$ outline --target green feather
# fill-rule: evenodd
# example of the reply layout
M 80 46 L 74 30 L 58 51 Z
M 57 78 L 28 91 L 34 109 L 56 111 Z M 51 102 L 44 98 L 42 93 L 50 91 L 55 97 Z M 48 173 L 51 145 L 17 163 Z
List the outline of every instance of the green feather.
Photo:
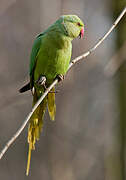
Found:
M 37 55 L 41 45 L 41 38 L 42 34 L 41 34 L 39 35 L 38 35 L 33 44 L 33 45 L 30 58 L 30 70 L 29 68 L 30 77 L 32 75 L 34 70 L 37 57 Z
M 49 92 L 47 96 L 48 106 L 48 110 L 51 120 L 54 120 L 55 118 L 56 111 L 55 98 L 55 88 L 52 88 L 50 94 Z

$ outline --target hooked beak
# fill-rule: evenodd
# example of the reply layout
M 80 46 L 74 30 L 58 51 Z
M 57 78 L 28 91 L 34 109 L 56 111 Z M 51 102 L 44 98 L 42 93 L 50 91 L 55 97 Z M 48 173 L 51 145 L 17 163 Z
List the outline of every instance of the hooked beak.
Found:
M 80 32 L 79 37 L 82 39 L 84 35 L 84 28 L 83 26 Z

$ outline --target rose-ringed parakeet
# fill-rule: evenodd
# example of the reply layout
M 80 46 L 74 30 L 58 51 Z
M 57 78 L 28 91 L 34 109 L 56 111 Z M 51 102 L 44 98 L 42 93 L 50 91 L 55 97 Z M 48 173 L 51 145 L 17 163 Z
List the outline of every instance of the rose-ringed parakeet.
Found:
M 31 89 L 32 90 L 33 98 L 33 106 L 44 92 L 47 87 L 53 82 L 55 78 L 62 79 L 66 73 L 68 69 L 69 64 L 71 57 L 72 49 L 72 45 L 71 41 L 78 36 L 83 37 L 84 33 L 84 25 L 80 18 L 78 16 L 74 15 L 63 15 L 53 24 L 46 30 L 42 33 L 37 36 L 34 42 L 32 49 L 30 60 L 30 82 L 22 88 L 20 90 L 21 93 Z M 28 175 L 29 171 L 31 154 L 31 150 L 35 149 L 35 143 L 37 139 L 38 141 L 43 125 L 43 119 L 46 108 L 48 105 L 48 111 L 51 119 L 54 120 L 56 111 L 55 98 L 55 89 L 53 88 L 48 94 L 42 102 L 35 111 L 31 117 L 28 129 L 28 136 L 29 150 L 28 155 L 27 170 L 26 174 Z

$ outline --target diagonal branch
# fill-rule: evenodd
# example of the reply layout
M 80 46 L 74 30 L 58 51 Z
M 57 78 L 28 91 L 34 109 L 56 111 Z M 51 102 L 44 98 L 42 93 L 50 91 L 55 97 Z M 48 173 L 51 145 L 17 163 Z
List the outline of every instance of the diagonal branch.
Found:
M 0 153 L 0 159 L 1 159 L 10 146 L 18 137 L 24 129 L 27 124 L 29 121 L 32 115 L 36 109 L 43 100 L 50 90 L 58 83 L 58 79 L 56 79 L 47 89 L 41 97 L 37 102 L 32 109 L 32 111 L 30 112 L 21 126 L 18 130 L 7 143 Z M 82 59 L 86 57 L 92 53 L 108 36 L 116 26 L 122 18 L 126 12 L 126 6 L 122 11 L 121 13 L 111 27 L 99 41 L 90 49 L 85 53 L 79 56 L 73 60 L 72 61 L 69 66 L 68 70 L 76 63 Z

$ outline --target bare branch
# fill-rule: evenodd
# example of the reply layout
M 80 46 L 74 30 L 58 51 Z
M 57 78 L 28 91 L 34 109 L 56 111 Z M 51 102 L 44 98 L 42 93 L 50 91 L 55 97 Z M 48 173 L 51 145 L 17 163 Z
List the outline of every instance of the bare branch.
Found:
M 34 106 L 32 109 L 32 110 L 28 115 L 23 123 L 19 129 L 7 143 L 0 153 L 0 159 L 1 159 L 12 143 L 16 140 L 23 130 L 29 121 L 32 115 L 36 109 L 43 100 L 50 90 L 58 83 L 58 79 L 56 79 L 49 87 L 44 93 Z M 76 63 L 82 59 L 86 57 L 92 53 L 108 36 L 116 26 L 122 18 L 126 12 L 126 6 L 121 13 L 111 27 L 99 41 L 88 51 L 80 56 L 79 56 L 73 60 L 72 61 L 69 66 L 68 70 Z

